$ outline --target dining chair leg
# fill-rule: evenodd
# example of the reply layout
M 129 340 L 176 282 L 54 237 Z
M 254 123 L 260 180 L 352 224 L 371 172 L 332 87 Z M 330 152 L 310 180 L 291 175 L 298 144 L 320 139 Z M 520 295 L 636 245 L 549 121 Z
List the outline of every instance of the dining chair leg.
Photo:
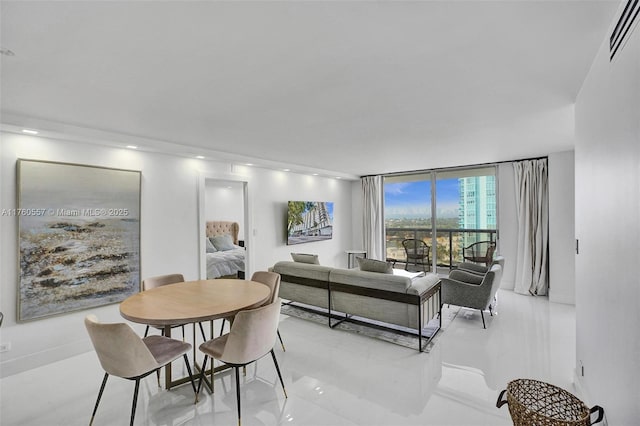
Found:
M 134 425 L 135 412 L 136 410 L 138 394 L 140 382 L 140 378 L 136 378 L 135 382 L 135 387 L 132 406 L 130 426 Z
M 240 383 L 239 372 L 239 368 L 240 367 L 236 366 L 234 368 L 235 372 L 236 390 L 237 404 L 238 422 L 238 426 L 241 426 L 241 412 L 240 391 Z
M 279 367 L 275 353 L 272 348 L 271 352 L 272 358 L 274 362 L 279 379 L 283 388 L 283 393 L 284 391 L 285 398 L 288 398 L 286 390 L 284 384 L 283 380 Z
M 156 373 L 157 379 L 158 387 L 161 388 L 160 375 L 160 369 L 156 369 Z
M 189 375 L 193 390 L 194 390 L 194 395 L 195 393 L 197 398 L 197 392 L 193 376 L 189 361 L 187 356 L 186 353 L 182 355 L 183 356 L 187 369 Z
M 483 324 L 483 328 L 486 329 L 486 326 L 483 312 L 481 309 L 480 311 Z
M 281 345 L 283 352 L 286 352 L 285 345 L 284 347 L 283 341 L 280 334 L 279 329 L 277 331 L 277 335 Z
M 196 396 L 195 403 L 197 403 L 199 394 L 205 374 L 206 370 L 206 365 L 208 360 L 208 356 L 206 355 L 205 355 L 200 373 L 200 377 L 198 383 L 198 385 L 196 391 Z M 212 381 L 212 389 L 213 387 L 213 379 Z
M 220 333 L 219 336 L 222 336 L 223 333 L 226 320 L 224 317 L 222 320 L 222 324 L 220 329 Z
M 109 375 L 108 373 L 105 373 L 99 392 L 96 402 L 89 425 L 91 426 L 93 422 L 100 401 Z
M 150 328 L 149 325 L 147 325 L 145 330 L 144 337 L 147 337 L 148 336 L 149 328 Z
M 203 341 L 207 341 L 207 340 L 203 326 L 201 322 L 197 324 L 199 324 L 199 326 L 203 340 Z

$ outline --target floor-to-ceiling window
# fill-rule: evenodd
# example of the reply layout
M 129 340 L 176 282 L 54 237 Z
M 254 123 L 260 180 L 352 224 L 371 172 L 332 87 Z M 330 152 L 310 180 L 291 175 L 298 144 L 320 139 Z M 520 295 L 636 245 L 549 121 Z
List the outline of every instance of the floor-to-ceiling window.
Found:
M 484 240 L 495 244 L 497 237 L 496 183 L 494 166 L 472 168 L 430 171 L 418 173 L 388 176 L 384 179 L 386 252 L 387 258 L 396 260 L 402 268 L 406 259 L 402 241 L 409 238 L 421 239 L 431 247 L 431 266 L 449 267 L 454 266 L 463 261 L 463 248 Z
M 386 249 L 387 258 L 402 262 L 406 260 L 405 253 L 402 243 L 405 239 L 414 238 L 424 240 L 430 247 L 432 236 L 432 222 L 431 173 L 384 177 L 384 206 Z

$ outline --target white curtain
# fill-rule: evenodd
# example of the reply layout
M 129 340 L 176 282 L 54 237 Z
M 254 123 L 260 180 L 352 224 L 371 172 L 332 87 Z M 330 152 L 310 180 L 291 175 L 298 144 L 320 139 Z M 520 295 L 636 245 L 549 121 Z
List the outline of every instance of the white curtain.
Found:
M 386 258 L 385 253 L 384 228 L 384 215 L 383 180 L 382 176 L 368 176 L 361 179 L 362 185 L 363 207 L 363 244 L 368 258 L 382 260 Z
M 548 288 L 548 174 L 546 158 L 536 160 L 528 160 L 514 163 L 518 225 L 518 237 L 516 261 L 516 271 L 515 292 L 523 294 L 540 295 L 546 295 Z

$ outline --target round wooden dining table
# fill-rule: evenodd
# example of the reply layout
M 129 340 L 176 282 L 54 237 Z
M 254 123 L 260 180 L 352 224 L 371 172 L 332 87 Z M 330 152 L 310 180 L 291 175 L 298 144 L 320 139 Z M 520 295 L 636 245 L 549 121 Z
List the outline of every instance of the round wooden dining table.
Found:
M 120 313 L 125 319 L 138 323 L 164 327 L 166 337 L 171 337 L 171 326 L 193 323 L 198 323 L 232 316 L 242 310 L 257 307 L 265 303 L 270 295 L 270 289 L 262 283 L 247 280 L 229 279 L 216 279 L 190 281 L 167 285 L 140 292 L 127 298 L 120 305 Z M 171 372 L 171 363 L 165 367 L 165 380 L 167 389 L 189 380 L 172 381 Z

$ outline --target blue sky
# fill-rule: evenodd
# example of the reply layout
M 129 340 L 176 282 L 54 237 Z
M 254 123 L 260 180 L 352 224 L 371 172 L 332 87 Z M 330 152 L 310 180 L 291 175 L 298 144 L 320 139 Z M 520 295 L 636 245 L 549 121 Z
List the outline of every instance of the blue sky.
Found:
M 414 181 L 412 182 L 390 183 L 385 183 L 385 213 L 388 218 L 399 217 L 420 217 L 427 218 L 431 217 L 431 181 Z M 459 189 L 458 178 L 453 179 L 436 180 L 437 208 L 438 217 L 457 217 L 458 204 L 459 198 Z
M 331 202 L 326 202 L 326 207 L 329 215 L 331 219 L 332 222 L 333 220 L 334 215 L 333 204 L 335 203 Z

